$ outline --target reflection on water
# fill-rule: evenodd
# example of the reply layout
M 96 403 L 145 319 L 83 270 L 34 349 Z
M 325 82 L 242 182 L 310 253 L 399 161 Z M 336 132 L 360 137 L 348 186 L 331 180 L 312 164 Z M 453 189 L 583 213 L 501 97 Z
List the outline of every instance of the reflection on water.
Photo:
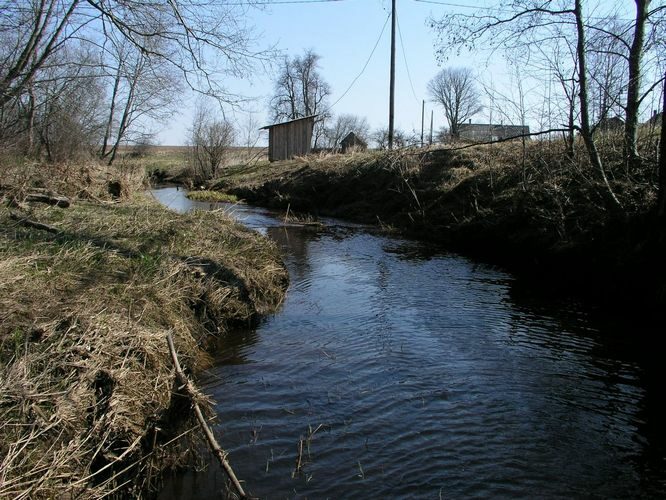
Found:
M 282 226 L 269 212 L 245 207 L 235 212 L 252 227 L 259 228 L 282 247 L 292 280 L 283 308 L 253 329 L 229 338 L 218 354 L 218 363 L 205 380 L 205 389 L 218 403 L 219 424 L 216 429 L 236 471 L 252 494 L 265 498 L 287 498 L 592 497 L 660 497 L 666 492 L 661 366 L 649 355 L 626 344 L 631 332 L 617 322 L 612 327 L 596 320 L 596 314 L 573 301 L 546 301 L 519 290 L 512 275 L 413 243 L 373 235 L 362 229 L 338 226 L 321 231 Z M 223 476 L 214 463 L 206 473 L 185 475 L 169 483 L 162 498 L 215 498 L 223 484 Z M 304 439 L 302 470 L 296 471 L 299 440 Z

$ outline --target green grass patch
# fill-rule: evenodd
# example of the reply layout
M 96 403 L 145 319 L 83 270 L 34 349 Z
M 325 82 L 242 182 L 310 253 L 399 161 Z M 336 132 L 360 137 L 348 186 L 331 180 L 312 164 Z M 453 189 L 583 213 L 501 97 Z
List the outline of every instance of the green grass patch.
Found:
M 202 190 L 200 191 L 190 191 L 186 194 L 188 198 L 194 201 L 211 202 L 216 202 L 237 203 L 240 201 L 236 195 L 224 193 L 219 191 Z

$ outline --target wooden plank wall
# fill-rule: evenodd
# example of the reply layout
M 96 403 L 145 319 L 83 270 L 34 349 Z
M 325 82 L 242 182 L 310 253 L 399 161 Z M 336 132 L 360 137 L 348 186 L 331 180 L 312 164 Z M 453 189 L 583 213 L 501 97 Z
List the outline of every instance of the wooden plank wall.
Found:
M 271 127 L 269 134 L 269 160 L 273 161 L 289 159 L 298 156 L 309 154 L 311 150 L 311 143 L 314 124 L 314 119 L 308 119 L 306 120 L 300 120 Z

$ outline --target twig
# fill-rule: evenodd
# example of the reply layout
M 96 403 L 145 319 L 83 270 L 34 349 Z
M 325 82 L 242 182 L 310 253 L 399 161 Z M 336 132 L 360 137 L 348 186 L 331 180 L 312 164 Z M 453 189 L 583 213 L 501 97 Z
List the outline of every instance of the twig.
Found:
M 302 436 L 299 438 L 298 453 L 296 467 L 293 472 L 292 474 L 292 478 L 296 478 L 301 472 L 302 465 L 303 443 L 304 440 Z
M 199 405 L 195 399 L 198 391 L 182 370 L 175 348 L 171 334 L 169 332 L 166 337 L 174 366 L 178 378 L 189 396 L 195 412 L 198 421 L 205 435 L 211 449 L 224 469 L 227 475 L 233 484 L 238 494 L 242 498 L 248 498 L 227 459 L 227 454 L 219 445 L 203 414 Z
M 284 219 L 284 223 L 286 224 L 288 220 L 290 208 L 290 202 L 287 207 Z

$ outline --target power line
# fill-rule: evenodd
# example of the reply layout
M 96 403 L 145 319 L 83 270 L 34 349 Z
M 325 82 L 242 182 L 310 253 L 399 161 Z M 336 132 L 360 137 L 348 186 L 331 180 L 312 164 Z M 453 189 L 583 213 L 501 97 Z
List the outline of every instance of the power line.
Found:
M 275 5 L 294 4 L 310 4 L 325 3 L 342 2 L 348 0 L 255 0 L 250 0 L 243 2 L 227 2 L 218 0 L 217 6 L 250 6 L 254 5 L 267 6 Z
M 403 57 L 406 67 L 407 74 L 411 89 L 414 97 L 417 102 L 420 102 L 416 94 L 412 80 L 409 68 L 402 36 L 401 31 L 400 24 L 398 15 L 396 16 L 398 31 L 401 46 Z
M 465 8 L 469 8 L 481 10 L 495 10 L 490 7 L 482 7 L 482 6 L 459 4 L 446 2 L 433 0 L 413 0 L 416 2 L 431 4 L 448 6 L 453 7 Z
M 381 40 L 389 20 L 391 16 L 389 14 L 386 19 L 379 36 L 371 52 L 362 69 L 359 74 L 355 77 L 351 83 L 341 96 L 331 105 L 323 112 L 325 113 L 332 109 L 336 105 L 346 96 L 353 86 L 362 75 L 367 68 Z
M 513 14 L 516 12 L 506 8 L 486 6 L 458 4 L 439 0 L 413 0 L 414 2 L 453 7 L 495 12 Z M 610 16 L 589 16 L 590 19 L 606 21 Z M 624 21 L 632 21 L 635 19 L 618 17 L 617 20 Z

